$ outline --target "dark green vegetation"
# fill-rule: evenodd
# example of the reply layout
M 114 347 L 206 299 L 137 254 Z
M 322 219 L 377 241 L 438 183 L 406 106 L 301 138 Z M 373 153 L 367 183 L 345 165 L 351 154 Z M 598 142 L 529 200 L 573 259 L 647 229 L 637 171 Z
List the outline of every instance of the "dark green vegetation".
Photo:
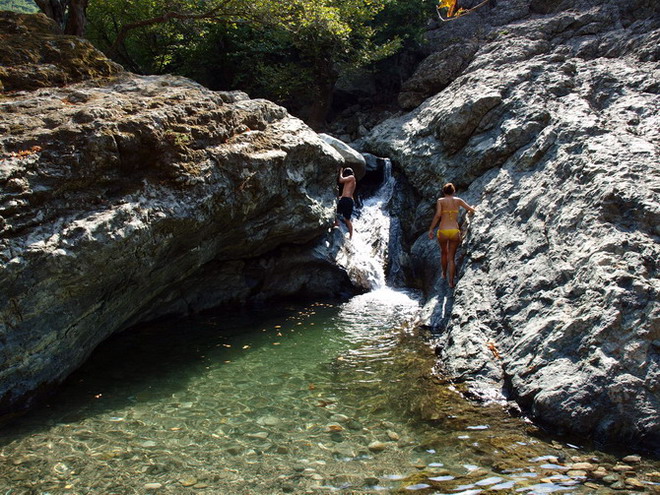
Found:
M 16 12 L 27 13 L 33 13 L 38 11 L 38 8 L 35 3 L 31 0 L 0 0 L 0 10 L 7 10 Z
M 147 74 L 175 73 L 191 77 L 212 89 L 241 89 L 256 97 L 264 97 L 284 105 L 316 126 L 322 126 L 330 107 L 333 91 L 338 80 L 349 78 L 357 72 L 372 69 L 375 63 L 393 56 L 404 47 L 418 44 L 425 23 L 433 12 L 434 0 L 303 0 L 199 2 L 184 0 L 161 2 L 146 0 L 89 0 L 87 37 L 108 55 L 131 71 Z

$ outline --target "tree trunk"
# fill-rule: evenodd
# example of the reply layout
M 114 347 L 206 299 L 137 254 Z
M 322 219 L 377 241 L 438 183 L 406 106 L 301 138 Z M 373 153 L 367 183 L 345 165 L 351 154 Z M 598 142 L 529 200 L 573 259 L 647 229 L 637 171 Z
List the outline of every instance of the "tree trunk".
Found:
M 317 131 L 322 131 L 327 122 L 327 118 L 332 102 L 333 91 L 338 77 L 338 72 L 334 69 L 332 61 L 328 58 L 323 58 L 316 61 L 315 65 L 316 67 L 316 96 L 311 106 L 308 125 Z
M 66 24 L 64 31 L 65 33 L 81 37 L 84 37 L 86 25 L 86 11 L 88 4 L 88 0 L 69 0 L 69 6 Z
M 61 29 L 64 30 L 67 9 L 69 1 L 67 0 L 35 0 L 36 5 L 38 6 L 45 15 L 54 20 Z
M 85 33 L 86 21 L 86 11 L 89 0 L 34 0 L 37 5 L 44 14 L 54 20 L 65 34 L 69 34 L 83 37 Z

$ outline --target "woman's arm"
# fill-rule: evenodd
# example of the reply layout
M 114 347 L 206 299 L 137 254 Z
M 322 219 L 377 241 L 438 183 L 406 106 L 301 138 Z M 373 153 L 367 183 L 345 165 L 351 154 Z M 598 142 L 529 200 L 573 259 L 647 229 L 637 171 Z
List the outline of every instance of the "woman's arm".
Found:
M 439 221 L 441 216 L 441 203 L 440 199 L 438 199 L 436 205 L 436 212 L 433 218 L 430 226 L 429 229 L 428 235 L 429 239 L 432 239 L 434 234 L 433 231 L 436 225 Z
M 470 206 L 463 200 L 459 198 L 457 198 L 457 200 L 459 203 L 459 205 L 466 209 L 468 212 L 473 214 L 475 211 L 477 209 Z

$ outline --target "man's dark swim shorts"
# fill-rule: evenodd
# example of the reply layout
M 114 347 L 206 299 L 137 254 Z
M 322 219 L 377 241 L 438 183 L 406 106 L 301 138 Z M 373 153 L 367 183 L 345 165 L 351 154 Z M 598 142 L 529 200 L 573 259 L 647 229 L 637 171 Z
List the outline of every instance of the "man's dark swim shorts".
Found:
M 353 199 L 346 197 L 340 198 L 338 203 L 337 210 L 338 214 L 342 215 L 345 219 L 350 220 L 353 212 L 354 204 Z

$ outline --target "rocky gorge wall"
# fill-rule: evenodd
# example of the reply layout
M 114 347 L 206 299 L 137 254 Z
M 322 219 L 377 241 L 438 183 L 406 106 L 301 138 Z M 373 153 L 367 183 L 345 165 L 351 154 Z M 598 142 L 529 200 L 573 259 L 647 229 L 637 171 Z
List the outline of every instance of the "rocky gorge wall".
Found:
M 410 185 L 410 195 L 419 199 L 402 223 L 412 241 L 408 277 L 426 292 L 425 323 L 435 330 L 439 367 L 455 381 L 467 383 L 473 393 L 487 399 L 504 396 L 517 401 L 531 417 L 560 431 L 587 435 L 602 443 L 625 441 L 628 446 L 637 442 L 656 450 L 660 444 L 660 287 L 657 269 L 660 229 L 660 20 L 658 2 L 636 1 L 632 3 L 518 0 L 489 6 L 463 18 L 443 24 L 428 34 L 435 50 L 404 85 L 398 103 L 407 110 L 377 126 L 355 145 L 377 155 L 391 157 Z M 426 235 L 443 183 L 452 181 L 459 187 L 458 195 L 477 208 L 459 255 L 461 263 L 458 284 L 452 293 L 440 278 L 438 245 Z
M 14 411 L 59 382 L 83 362 L 96 345 L 116 331 L 163 315 L 184 314 L 220 305 L 299 294 L 328 296 L 352 289 L 347 276 L 315 241 L 327 231 L 334 218 L 336 174 L 345 159 L 306 125 L 270 101 L 249 99 L 246 94 L 211 92 L 189 80 L 172 76 L 142 77 L 124 72 L 83 40 L 58 34 L 54 24 L 41 15 L 28 16 L 0 12 L 3 42 L 0 47 L 0 78 L 6 91 L 0 95 L 0 375 L 0 415 Z

